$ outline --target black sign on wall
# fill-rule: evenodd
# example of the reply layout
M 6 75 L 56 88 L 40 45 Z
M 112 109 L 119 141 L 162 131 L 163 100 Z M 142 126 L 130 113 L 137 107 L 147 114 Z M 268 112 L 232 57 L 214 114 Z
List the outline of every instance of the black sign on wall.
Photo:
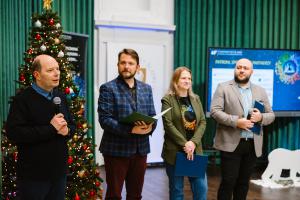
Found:
M 73 78 L 74 83 L 77 87 L 79 91 L 79 96 L 85 98 L 86 98 L 86 74 L 87 52 L 87 41 L 89 36 L 84 34 L 80 34 L 71 32 L 64 32 L 62 36 L 61 36 L 64 41 L 64 43 L 66 46 L 66 53 L 68 57 L 68 61 L 72 63 L 74 67 Z

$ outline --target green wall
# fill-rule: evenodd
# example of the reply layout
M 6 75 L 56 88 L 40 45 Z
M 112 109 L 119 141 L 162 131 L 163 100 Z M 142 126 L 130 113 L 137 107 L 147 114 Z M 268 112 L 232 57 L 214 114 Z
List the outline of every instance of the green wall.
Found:
M 300 1 L 298 0 L 175 0 L 175 22 L 176 28 L 174 50 L 174 68 L 183 65 L 189 66 L 193 72 L 193 78 L 194 90 L 200 97 L 204 105 L 206 104 L 207 70 L 207 47 L 214 47 L 251 48 L 263 48 L 296 49 L 300 49 Z M 300 117 L 295 118 L 277 118 L 273 124 L 265 129 L 265 155 L 274 148 L 281 147 L 291 149 L 300 149 Z M 215 129 L 215 123 L 212 119 L 208 119 L 208 124 L 203 142 L 205 147 L 208 148 L 212 146 Z

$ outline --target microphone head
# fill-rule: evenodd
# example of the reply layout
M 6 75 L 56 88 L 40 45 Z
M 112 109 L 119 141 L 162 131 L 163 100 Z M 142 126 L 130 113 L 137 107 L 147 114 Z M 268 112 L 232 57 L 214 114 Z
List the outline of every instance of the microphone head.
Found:
M 59 97 L 54 97 L 53 99 L 53 103 L 56 105 L 60 105 L 61 103 L 61 98 Z

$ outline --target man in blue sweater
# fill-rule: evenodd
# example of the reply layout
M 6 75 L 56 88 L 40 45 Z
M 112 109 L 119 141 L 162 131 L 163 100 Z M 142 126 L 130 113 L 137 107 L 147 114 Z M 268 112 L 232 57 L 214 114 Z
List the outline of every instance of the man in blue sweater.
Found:
M 34 83 L 16 95 L 11 105 L 6 125 L 6 130 L 8 138 L 16 143 L 18 151 L 17 172 L 17 179 L 18 197 L 22 200 L 64 200 L 65 196 L 66 175 L 67 167 L 67 153 L 68 155 L 67 141 L 74 132 L 75 126 L 69 111 L 66 100 L 64 95 L 55 89 L 59 85 L 60 75 L 59 65 L 53 57 L 46 55 L 40 55 L 35 58 L 32 66 L 33 70 Z M 59 111 L 52 101 L 53 97 L 61 100 Z

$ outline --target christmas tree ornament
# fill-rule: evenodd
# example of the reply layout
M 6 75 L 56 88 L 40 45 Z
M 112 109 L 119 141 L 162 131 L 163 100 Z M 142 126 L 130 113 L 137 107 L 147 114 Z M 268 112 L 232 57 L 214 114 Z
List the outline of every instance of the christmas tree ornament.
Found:
M 91 159 L 95 156 L 91 153 L 89 153 L 88 156 L 89 159 Z
M 42 25 L 40 21 L 41 20 L 37 20 L 34 24 L 34 27 L 40 28 Z
M 88 148 L 87 144 L 84 144 L 82 148 L 84 150 L 86 150 Z
M 81 200 L 78 194 L 77 192 L 74 198 L 74 200 Z
M 54 19 L 52 17 L 49 21 L 49 25 L 52 25 L 50 26 L 54 25 Z
M 80 129 L 84 128 L 83 127 L 81 123 L 79 121 L 77 124 L 77 128 Z
M 32 54 L 33 52 L 32 48 L 29 48 L 27 51 L 28 54 Z
M 24 80 L 25 82 L 25 78 L 24 74 L 21 74 L 19 77 L 19 81 L 23 82 Z
M 14 161 L 17 161 L 18 157 L 18 152 L 15 152 L 13 153 Z
M 33 62 L 32 61 L 32 58 L 28 58 L 30 57 L 26 58 L 26 62 L 29 63 Z
M 40 50 L 44 52 L 45 50 L 46 52 L 46 46 L 43 44 L 40 48 Z
M 71 156 L 69 156 L 67 162 L 70 166 L 73 162 L 73 157 Z
M 95 195 L 95 191 L 93 190 L 92 189 L 89 193 L 90 197 L 96 196 Z
M 59 51 L 58 55 L 56 56 L 58 57 L 60 57 L 58 58 L 64 57 L 64 52 L 63 51 Z
M 38 32 L 35 36 L 36 41 L 37 40 L 40 40 L 41 38 L 41 36 Z
M 98 181 L 96 181 L 95 184 L 96 187 L 98 187 L 102 184 Z
M 60 23 L 58 23 L 55 25 L 57 29 L 61 27 Z
M 61 41 L 57 38 L 55 38 L 54 41 L 55 44 L 59 44 L 60 42 Z
M 82 170 L 78 172 L 78 176 L 81 178 L 83 178 L 85 175 L 85 170 Z
M 74 92 L 74 91 L 70 86 L 70 94 L 73 94 Z
M 73 139 L 75 142 L 78 141 L 78 135 L 76 133 L 73 137 Z
M 66 93 L 64 94 L 70 94 L 70 88 L 66 87 L 64 92 Z
M 52 0 L 43 0 L 43 8 L 47 10 L 51 10 L 51 8 Z

